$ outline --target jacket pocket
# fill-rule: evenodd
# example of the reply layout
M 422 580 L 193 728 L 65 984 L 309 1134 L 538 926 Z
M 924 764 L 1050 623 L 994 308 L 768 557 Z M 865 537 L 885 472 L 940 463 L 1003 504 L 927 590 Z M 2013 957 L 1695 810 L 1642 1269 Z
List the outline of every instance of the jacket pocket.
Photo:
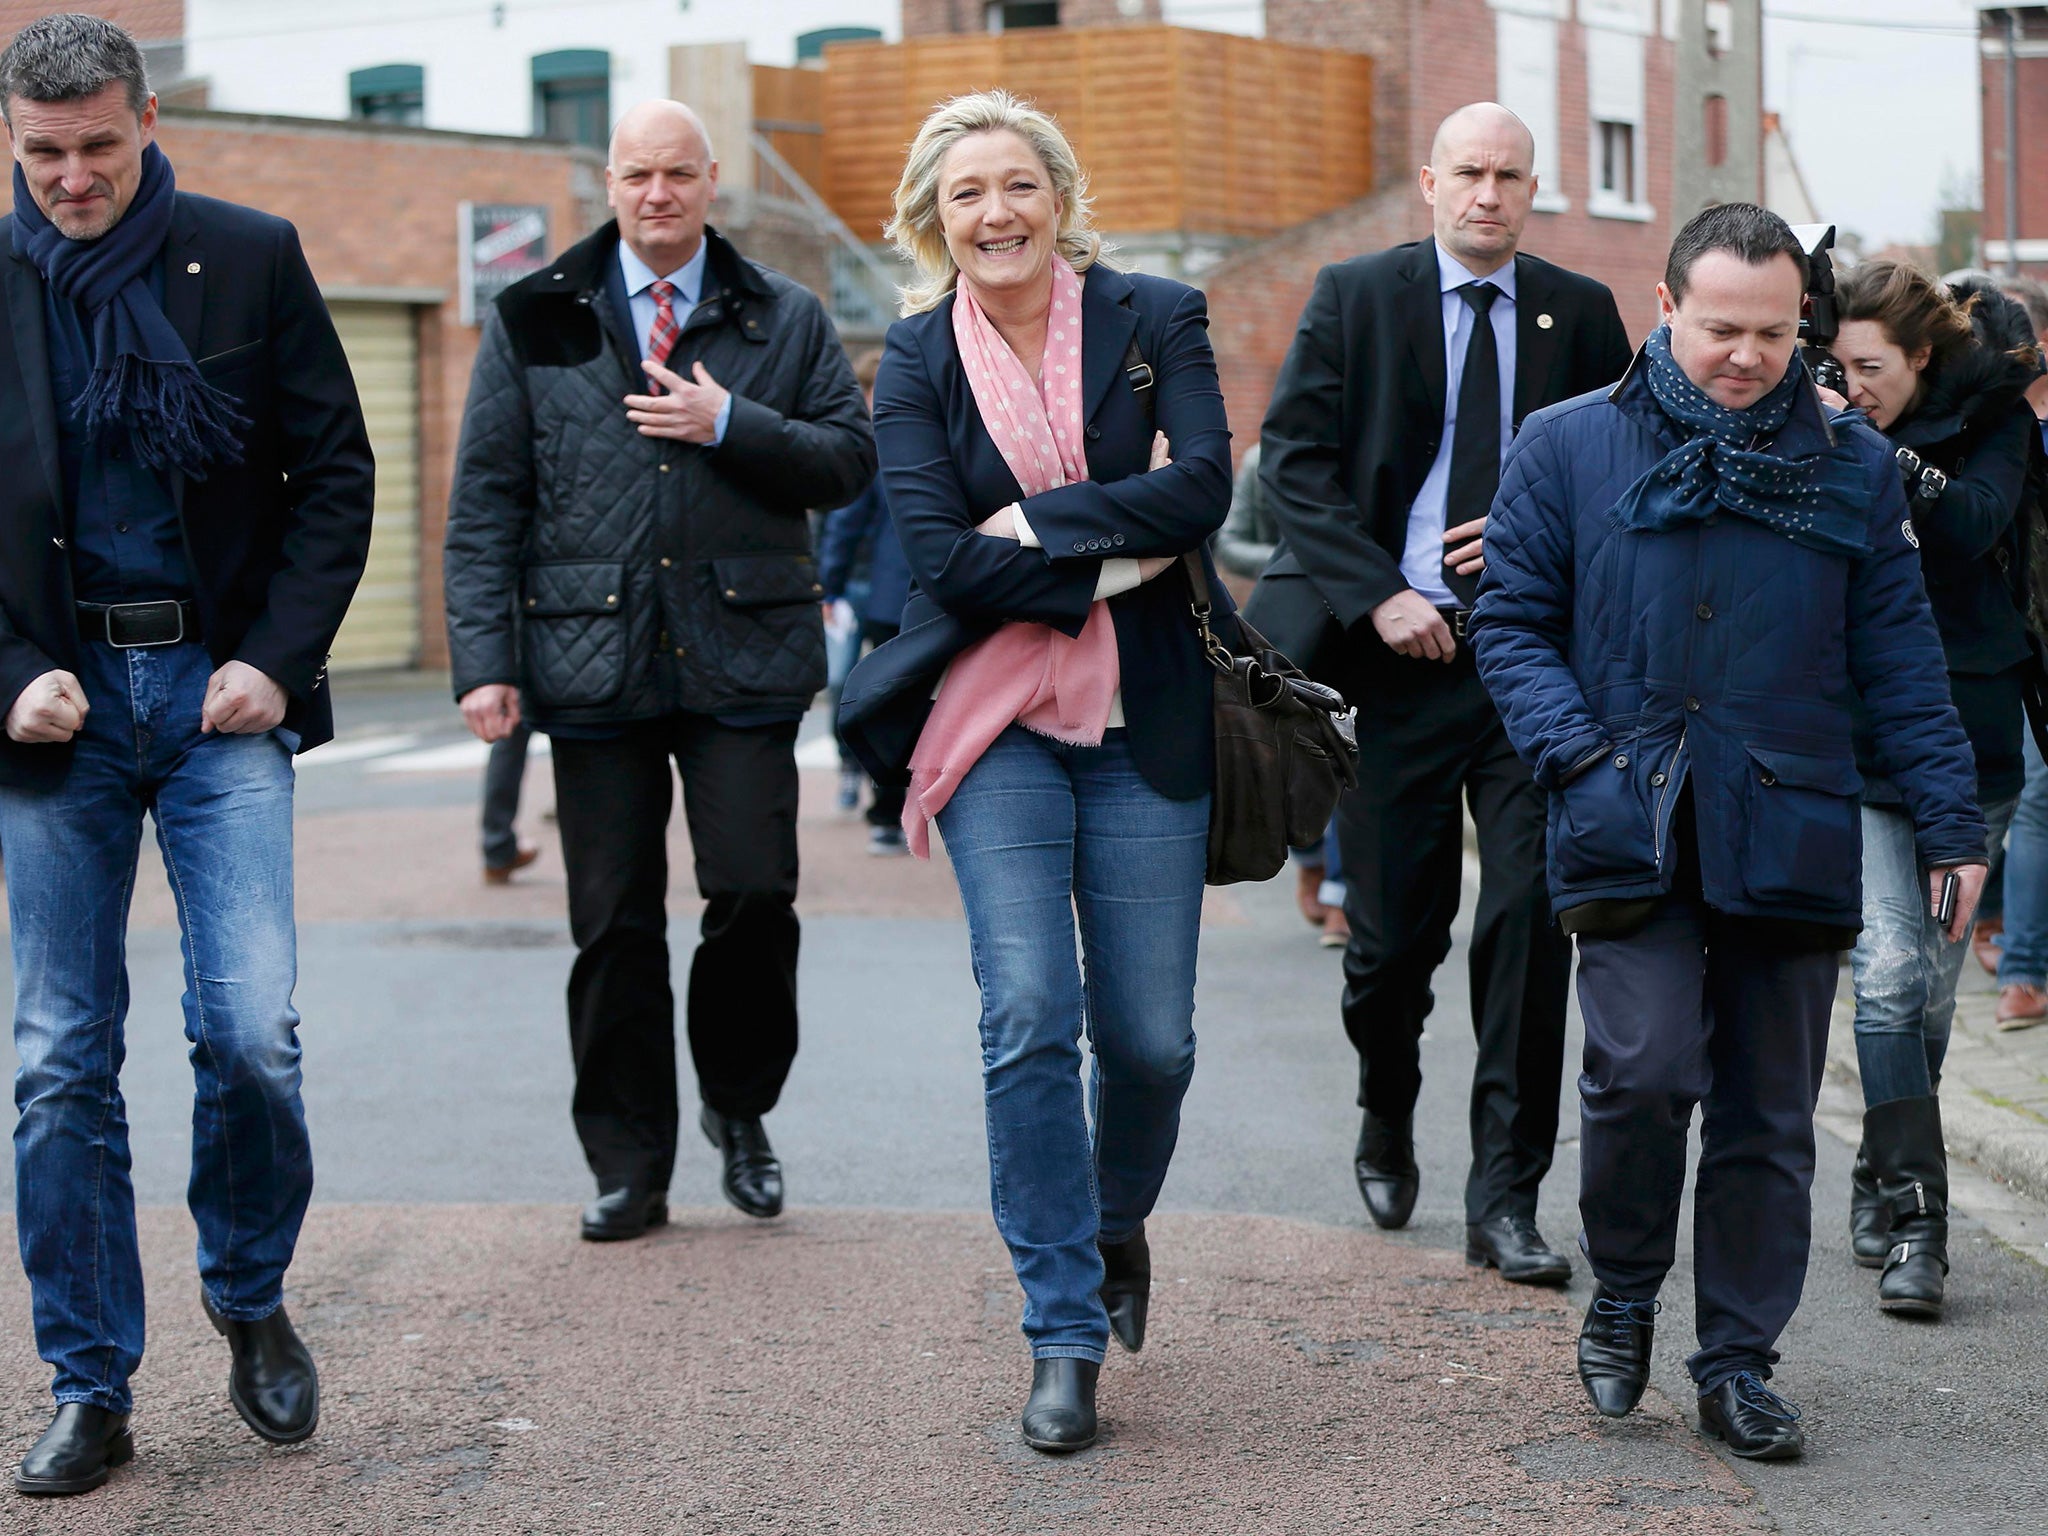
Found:
M 803 555 L 765 554 L 717 558 L 709 563 L 716 600 L 712 620 L 725 681 L 746 697 L 807 698 L 825 687 L 827 671 L 820 603 L 823 593 L 813 559 Z
M 1748 823 L 1744 839 L 1743 885 L 1748 894 L 1759 901 L 1838 909 L 1857 907 L 1861 865 L 1860 792 L 1863 782 L 1851 760 L 1747 743 L 1747 779 L 1743 802 Z
M 1549 844 L 1554 873 L 1566 888 L 1654 877 L 1657 869 L 1655 832 L 1641 784 L 1648 769 L 1641 764 L 1642 744 L 1623 736 L 1623 744 L 1611 749 L 1549 797 Z
M 539 704 L 567 708 L 594 706 L 615 698 L 623 688 L 626 653 L 623 564 L 617 560 L 537 563 L 524 571 L 520 616 L 524 685 Z

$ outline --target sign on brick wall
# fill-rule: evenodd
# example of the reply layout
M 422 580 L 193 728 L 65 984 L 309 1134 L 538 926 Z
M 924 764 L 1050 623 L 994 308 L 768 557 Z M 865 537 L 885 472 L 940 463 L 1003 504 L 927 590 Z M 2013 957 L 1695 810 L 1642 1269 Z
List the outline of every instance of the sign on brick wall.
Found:
M 545 205 L 482 204 L 465 201 L 458 205 L 460 317 L 463 324 L 477 324 L 480 311 L 513 283 L 547 267 L 549 218 Z

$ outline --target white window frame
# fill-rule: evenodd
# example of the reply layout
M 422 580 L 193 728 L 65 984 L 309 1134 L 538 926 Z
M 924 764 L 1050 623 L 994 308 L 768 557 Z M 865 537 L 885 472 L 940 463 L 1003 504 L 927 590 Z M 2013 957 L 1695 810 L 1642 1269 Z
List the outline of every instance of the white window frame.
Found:
M 1496 98 L 1525 121 L 1536 143 L 1534 170 L 1539 186 L 1532 207 L 1538 213 L 1568 212 L 1571 204 L 1562 192 L 1561 117 L 1559 95 L 1559 6 L 1567 0 L 1492 0 L 1496 14 Z M 1540 61 L 1548 60 L 1547 72 Z
M 1647 49 L 1641 32 L 1589 27 L 1584 30 L 1586 52 L 1589 215 L 1635 222 L 1649 222 L 1656 216 L 1647 196 L 1648 149 L 1647 118 Z M 1625 124 L 1632 130 L 1632 186 L 1619 193 L 1603 188 L 1603 124 Z

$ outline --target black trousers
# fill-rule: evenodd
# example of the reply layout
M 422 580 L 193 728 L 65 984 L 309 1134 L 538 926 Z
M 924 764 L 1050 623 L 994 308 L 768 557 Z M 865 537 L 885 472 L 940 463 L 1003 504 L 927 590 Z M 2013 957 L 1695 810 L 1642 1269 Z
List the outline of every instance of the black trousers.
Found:
M 1451 663 L 1404 658 L 1373 641 L 1350 671 L 1348 696 L 1359 707 L 1360 784 L 1341 801 L 1336 817 L 1351 937 L 1345 956 L 1344 1025 L 1361 1058 L 1360 1105 L 1381 1119 L 1411 1116 L 1421 1085 L 1419 1039 L 1434 1003 L 1430 979 L 1448 954 L 1461 894 L 1464 852 L 1461 800 L 1469 803 L 1477 834 L 1481 879 L 1470 956 L 1470 995 L 1478 1055 L 1470 1099 L 1471 1166 L 1464 1195 L 1468 1222 L 1535 1213 L 1539 1186 L 1552 1161 L 1557 1129 L 1570 968 L 1570 946 L 1553 921 L 1544 875 L 1546 801 L 1512 748 L 1463 640 Z
M 668 874 L 665 834 L 674 794 L 670 760 L 680 774 L 698 887 L 707 903 L 687 990 L 688 1036 L 703 1101 L 724 1116 L 757 1117 L 774 1107 L 796 1053 L 799 923 L 794 908 L 798 876 L 796 722 L 739 728 L 703 715 L 679 714 L 631 725 L 605 741 L 554 737 L 553 756 L 572 934 L 578 950 L 568 986 L 569 1026 L 576 1076 L 572 1115 L 589 1164 L 602 1189 L 628 1184 L 655 1191 L 668 1187 L 678 1134 L 677 1072 L 665 902 Z
M 1585 1025 L 1581 1144 L 1583 1245 L 1598 1280 L 1623 1298 L 1653 1298 L 1673 1263 L 1693 1109 L 1703 1103 L 1702 1151 L 1695 1182 L 1695 1290 L 1699 1348 L 1687 1365 L 1703 1393 L 1745 1369 L 1769 1376 L 1777 1339 L 1798 1306 L 1808 1261 L 1817 1102 L 1840 960 L 1834 951 L 1789 947 L 1764 924 L 1722 916 L 1682 890 L 1662 902 L 1646 928 L 1628 938 L 1579 938 L 1579 998 Z

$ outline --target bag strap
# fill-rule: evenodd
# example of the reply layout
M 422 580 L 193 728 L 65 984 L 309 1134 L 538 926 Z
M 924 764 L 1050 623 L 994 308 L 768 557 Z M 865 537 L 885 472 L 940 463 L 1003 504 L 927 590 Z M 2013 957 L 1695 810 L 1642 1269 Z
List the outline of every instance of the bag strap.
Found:
M 1181 556 L 1192 594 L 1191 608 L 1207 656 L 1211 663 L 1227 673 L 1233 667 L 1232 654 L 1214 633 L 1209 624 L 1213 601 L 1200 551 L 1188 551 Z M 1145 359 L 1135 334 L 1128 343 L 1123 358 L 1123 366 L 1148 427 L 1156 430 L 1155 372 Z

